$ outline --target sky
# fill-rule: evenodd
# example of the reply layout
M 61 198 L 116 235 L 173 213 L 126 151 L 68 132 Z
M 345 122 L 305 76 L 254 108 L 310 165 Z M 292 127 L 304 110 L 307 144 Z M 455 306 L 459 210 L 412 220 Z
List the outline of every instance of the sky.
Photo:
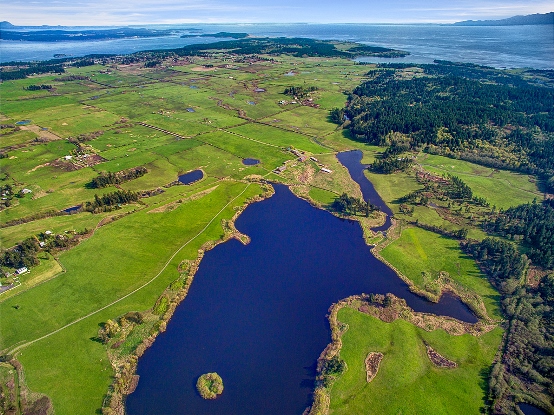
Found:
M 421 0 L 417 1 L 401 0 L 284 0 L 277 1 L 255 0 L 53 0 L 4 0 L 0 20 L 6 20 L 16 25 L 69 25 L 98 26 L 140 24 L 235 23 L 293 23 L 297 22 L 316 23 L 450 23 L 463 20 L 499 19 L 513 16 L 554 11 L 554 3 L 550 0 Z

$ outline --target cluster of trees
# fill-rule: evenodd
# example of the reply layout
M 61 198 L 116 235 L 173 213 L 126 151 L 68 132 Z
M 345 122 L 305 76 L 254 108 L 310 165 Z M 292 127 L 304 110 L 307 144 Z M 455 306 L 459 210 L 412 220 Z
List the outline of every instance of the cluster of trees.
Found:
M 44 90 L 50 90 L 53 88 L 52 85 L 45 84 L 39 85 L 32 84 L 28 86 L 24 89 L 31 91 Z
M 498 149 L 502 151 L 491 151 L 487 158 L 498 161 L 500 165 L 550 176 L 554 175 L 554 106 L 554 89 L 532 84 L 518 77 L 504 74 L 498 71 L 472 66 L 440 63 L 436 65 L 419 65 L 427 76 L 408 78 L 396 76 L 396 69 L 401 69 L 402 65 L 385 65 L 380 71 L 368 73 L 372 78 L 356 88 L 349 98 L 349 106 L 343 111 L 351 121 L 350 128 L 353 136 L 373 144 L 386 145 L 386 136 L 391 132 L 401 133 L 410 138 L 409 144 L 411 148 L 432 147 L 438 152 L 461 157 L 478 157 L 476 149 L 485 148 Z M 337 110 L 331 112 L 331 119 L 342 124 L 343 119 Z M 504 130 L 508 124 L 511 128 Z
M 283 93 L 292 97 L 303 98 L 309 95 L 310 93 L 318 90 L 318 87 L 314 86 L 307 87 L 297 86 L 292 86 L 285 88 L 285 89 Z
M 520 241 L 529 248 L 527 255 L 534 263 L 549 269 L 554 269 L 554 208 L 553 203 L 548 200 L 543 203 L 530 203 L 511 208 L 497 215 L 496 219 L 487 223 L 485 228 L 487 231 L 510 237 Z
M 103 188 L 112 185 L 120 184 L 140 177 L 147 173 L 147 169 L 142 166 L 137 167 L 121 171 L 116 173 L 110 172 L 106 173 L 104 172 L 100 173 L 97 177 L 93 178 L 90 184 L 90 187 L 95 188 Z
M 355 215 L 359 213 L 369 216 L 372 211 L 379 210 L 379 207 L 366 202 L 360 199 L 348 196 L 345 192 L 342 195 L 335 199 L 331 205 L 331 209 L 337 212 L 348 215 Z
M 37 255 L 40 249 L 38 241 L 33 236 L 21 242 L 14 247 L 8 250 L 4 250 L 0 255 L 0 266 L 12 268 L 30 267 L 38 264 L 39 262 Z
M 145 62 L 144 67 L 147 68 L 153 68 L 161 64 L 162 62 L 161 60 L 157 59 L 158 60 L 153 60 Z
M 0 80 L 4 81 L 7 80 L 12 80 L 23 79 L 30 75 L 37 74 L 49 73 L 53 72 L 57 73 L 61 73 L 65 72 L 63 64 L 51 64 L 43 62 L 33 63 L 25 67 L 18 66 L 18 68 L 13 70 L 6 70 L 4 67 L 0 72 Z M 22 65 L 19 62 L 18 65 Z
M 98 213 L 107 211 L 111 210 L 119 205 L 135 202 L 139 200 L 139 194 L 135 192 L 128 191 L 122 190 L 117 190 L 117 191 L 110 193 L 104 195 L 100 197 L 96 194 L 93 202 L 87 201 L 82 209 L 94 213 Z
M 527 258 L 520 254 L 515 244 L 498 238 L 487 237 L 480 242 L 468 242 L 463 244 L 463 248 L 475 258 L 487 272 L 492 283 L 503 293 L 512 293 L 514 286 L 518 284 L 521 276 L 527 264 Z
M 413 159 L 409 157 L 400 157 L 390 156 L 377 159 L 369 166 L 369 169 L 376 173 L 387 174 L 405 170 L 410 167 L 413 163 Z
M 444 187 L 444 191 L 445 195 L 454 200 L 473 200 L 473 194 L 471 188 L 458 177 L 449 174 L 448 177 L 449 184 Z

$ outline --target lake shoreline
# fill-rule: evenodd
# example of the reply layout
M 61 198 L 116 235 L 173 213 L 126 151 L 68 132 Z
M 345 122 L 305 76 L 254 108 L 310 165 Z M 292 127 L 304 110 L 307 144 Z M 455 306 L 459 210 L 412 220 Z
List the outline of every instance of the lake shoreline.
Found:
M 124 415 L 127 396 L 134 392 L 139 381 L 139 377 L 136 373 L 139 359 L 154 342 L 159 334 L 164 332 L 178 305 L 186 298 L 200 264 L 206 252 L 231 239 L 236 239 L 244 245 L 249 244 L 249 237 L 239 232 L 235 226 L 235 222 L 248 206 L 272 197 L 275 193 L 273 187 L 260 182 L 264 193 L 249 199 L 239 207 L 231 219 L 227 221 L 223 220 L 224 237 L 216 241 L 208 241 L 199 248 L 197 258 L 190 261 L 186 260 L 181 262 L 178 269 L 180 275 L 179 279 L 186 275 L 183 287 L 176 292 L 171 292 L 169 285 L 160 296 L 159 299 L 171 293 L 169 306 L 162 316 L 158 329 L 148 336 L 143 338 L 141 342 L 134 351 L 119 361 L 110 360 L 114 369 L 114 379 L 103 402 L 102 409 L 103 413 L 118 415 Z

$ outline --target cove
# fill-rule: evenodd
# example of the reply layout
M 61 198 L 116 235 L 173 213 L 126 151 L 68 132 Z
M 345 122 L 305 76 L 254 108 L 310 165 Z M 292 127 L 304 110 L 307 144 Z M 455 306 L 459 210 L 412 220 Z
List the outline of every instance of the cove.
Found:
M 369 293 L 391 293 L 404 298 L 414 310 L 452 316 L 472 323 L 477 320 L 464 305 L 453 297 L 444 295 L 437 305 L 411 293 L 405 283 L 389 268 L 374 257 L 364 241 L 361 228 L 357 222 L 340 219 L 294 196 L 285 185 L 275 185 L 275 196 L 248 206 L 236 222 L 237 229 L 251 237 L 251 242 L 245 246 L 234 239 L 219 245 L 205 254 L 188 295 L 178 307 L 165 332 L 160 335 L 139 361 L 138 372 L 140 379 L 136 391 L 127 398 L 127 414 L 158 414 L 249 415 L 253 414 L 276 415 L 301 414 L 309 404 L 314 381 L 316 360 L 330 340 L 330 332 L 326 317 L 329 305 L 352 294 Z M 213 401 L 206 401 L 197 394 L 195 384 L 200 374 L 215 371 L 222 377 L 225 389 L 222 395 Z
M 378 227 L 372 228 L 375 231 L 385 231 L 390 227 L 393 214 L 391 210 L 381 198 L 375 189 L 373 185 L 367 178 L 364 173 L 368 166 L 361 163 L 363 156 L 362 150 L 353 150 L 339 153 L 337 155 L 338 160 L 347 168 L 352 179 L 358 183 L 362 192 L 363 197 L 365 201 L 377 206 L 387 215 L 384 224 Z

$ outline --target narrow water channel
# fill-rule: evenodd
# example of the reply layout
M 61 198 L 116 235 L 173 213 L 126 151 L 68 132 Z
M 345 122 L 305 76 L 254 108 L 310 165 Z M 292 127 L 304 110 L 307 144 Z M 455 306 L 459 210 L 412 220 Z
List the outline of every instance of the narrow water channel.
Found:
M 236 227 L 252 239 L 246 247 L 234 239 L 206 253 L 187 297 L 178 307 L 166 330 L 139 361 L 138 372 L 140 379 L 137 390 L 127 398 L 127 410 L 129 414 L 273 415 L 301 414 L 309 403 L 314 380 L 316 359 L 330 341 L 330 331 L 325 317 L 330 304 L 351 295 L 362 293 L 392 293 L 407 300 L 408 304 L 416 310 L 451 316 L 470 322 L 477 320 L 460 301 L 450 296 L 443 296 L 439 304 L 430 303 L 412 293 L 393 271 L 375 258 L 364 241 L 358 222 L 340 219 L 325 211 L 317 209 L 295 196 L 284 185 L 276 185 L 274 197 L 249 206 L 237 220 Z M 205 401 L 196 393 L 195 382 L 201 374 L 215 371 L 221 375 L 225 388 L 223 394 L 214 401 Z
M 358 183 L 362 192 L 363 197 L 365 201 L 377 206 L 387 215 L 384 224 L 378 227 L 373 228 L 374 231 L 386 231 L 390 226 L 393 213 L 377 192 L 371 182 L 367 178 L 364 173 L 368 166 L 361 163 L 363 156 L 362 150 L 352 150 L 336 154 L 339 160 L 348 170 L 352 179 Z

